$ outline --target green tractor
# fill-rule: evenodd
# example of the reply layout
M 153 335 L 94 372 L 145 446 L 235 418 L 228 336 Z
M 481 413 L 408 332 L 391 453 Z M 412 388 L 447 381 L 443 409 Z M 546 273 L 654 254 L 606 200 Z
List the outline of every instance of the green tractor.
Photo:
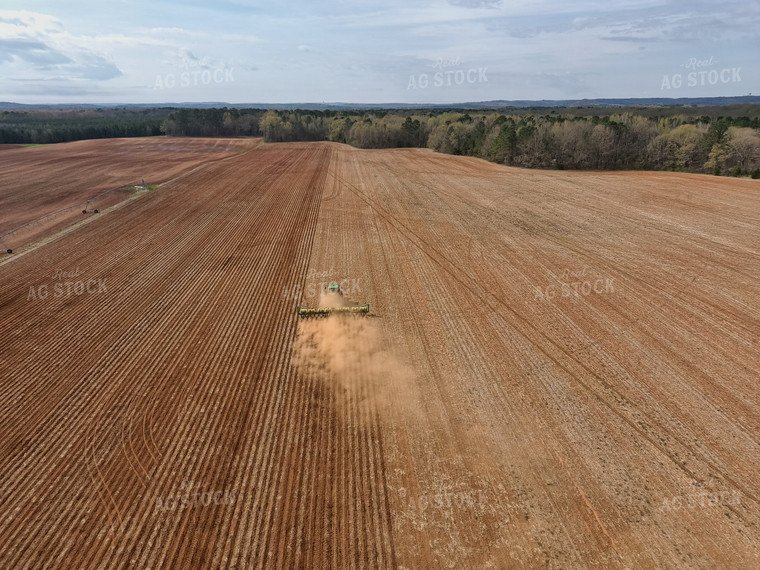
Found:
M 369 304 L 351 304 L 343 302 L 341 298 L 340 306 L 321 307 L 315 308 L 303 306 L 297 306 L 297 313 L 299 317 L 326 317 L 333 314 L 344 315 L 355 315 L 362 316 L 367 314 L 370 310 Z M 337 284 L 330 284 L 327 288 L 327 295 L 335 295 L 343 298 L 343 290 L 341 286 Z

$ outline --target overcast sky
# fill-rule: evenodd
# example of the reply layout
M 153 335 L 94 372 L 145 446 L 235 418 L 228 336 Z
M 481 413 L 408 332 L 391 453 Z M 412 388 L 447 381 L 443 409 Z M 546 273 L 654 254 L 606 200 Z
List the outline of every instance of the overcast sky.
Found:
M 0 12 L 0 100 L 27 103 L 270 102 L 443 103 L 500 99 L 567 99 L 613 97 L 694 97 L 760 94 L 760 1 L 638 0 L 292 0 L 282 3 L 253 0 L 186 0 L 182 2 L 129 0 L 3 0 Z

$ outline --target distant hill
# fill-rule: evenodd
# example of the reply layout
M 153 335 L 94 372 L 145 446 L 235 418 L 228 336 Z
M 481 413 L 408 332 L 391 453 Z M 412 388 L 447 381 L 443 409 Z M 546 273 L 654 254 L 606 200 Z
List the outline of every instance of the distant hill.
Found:
M 760 103 L 760 96 L 747 95 L 749 96 L 726 97 L 672 98 L 620 98 L 598 99 L 562 100 L 542 100 L 538 101 L 526 100 L 500 100 L 462 103 L 460 107 L 485 108 L 502 108 L 506 107 L 523 108 L 533 107 L 538 108 L 572 108 L 595 107 L 603 108 L 614 107 L 645 106 L 722 106 L 727 105 Z
M 466 109 L 585 108 L 607 108 L 641 106 L 647 107 L 658 106 L 666 107 L 681 106 L 701 107 L 706 106 L 721 106 L 741 104 L 760 104 L 760 96 L 748 95 L 735 97 L 629 98 L 609 98 L 569 100 L 499 100 L 453 103 L 414 103 L 394 103 L 368 104 L 344 102 L 261 103 L 191 102 L 139 104 L 34 104 L 30 105 L 11 102 L 0 102 L 0 111 L 15 111 L 51 109 L 146 108 L 216 108 L 228 107 L 285 110 L 293 109 L 316 110 L 390 109 L 443 109 L 447 108 Z

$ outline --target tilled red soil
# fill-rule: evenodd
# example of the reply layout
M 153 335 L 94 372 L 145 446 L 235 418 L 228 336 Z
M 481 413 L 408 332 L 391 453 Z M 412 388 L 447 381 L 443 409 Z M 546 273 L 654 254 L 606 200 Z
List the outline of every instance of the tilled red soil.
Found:
M 103 210 L 129 197 L 130 193 L 123 187 L 136 184 L 157 184 L 173 178 L 203 163 L 221 159 L 251 148 L 258 143 L 258 139 L 177 139 L 157 137 L 156 138 L 91 140 L 31 147 L 14 147 L 0 154 L 0 236 L 5 236 L 2 249 L 18 249 L 40 238 L 83 218 L 85 208 L 90 215 L 94 209 Z M 19 228 L 15 233 L 5 235 Z
M 756 181 L 661 173 L 575 173 L 520 170 L 421 150 L 361 151 L 329 143 L 267 145 L 202 166 L 27 253 L 0 261 L 0 567 L 95 567 L 258 568 L 760 567 L 758 518 L 760 417 L 756 383 L 760 375 L 760 194 Z M 297 321 L 296 304 L 317 305 L 327 283 L 342 283 L 346 302 L 369 302 L 370 317 Z

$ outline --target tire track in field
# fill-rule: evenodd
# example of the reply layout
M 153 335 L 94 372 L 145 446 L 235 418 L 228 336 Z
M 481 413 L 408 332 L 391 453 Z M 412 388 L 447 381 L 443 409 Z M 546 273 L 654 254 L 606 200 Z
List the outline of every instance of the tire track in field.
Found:
M 477 338 L 477 331 L 468 331 L 467 322 L 451 311 L 457 308 L 446 303 L 447 288 L 428 258 L 416 259 L 408 267 L 394 269 L 395 274 L 407 273 L 420 276 L 412 282 L 409 274 L 405 283 L 396 287 L 400 290 L 415 289 L 411 296 L 430 300 L 428 316 L 442 327 L 450 328 L 447 323 L 457 323 L 451 335 L 462 340 L 454 344 L 453 350 L 457 351 L 448 361 L 429 354 L 428 347 L 436 346 L 437 342 L 426 338 L 426 327 L 419 322 L 415 311 L 410 311 L 407 317 L 414 321 L 413 334 L 424 338 L 417 349 L 427 355 L 423 360 L 428 362 L 432 372 L 434 400 L 440 401 L 449 419 L 448 423 L 438 422 L 428 427 L 452 448 L 436 449 L 435 455 L 461 458 L 464 469 L 451 475 L 458 481 L 468 481 L 472 487 L 479 484 L 472 474 L 478 471 L 475 467 L 487 454 L 484 441 L 470 442 L 479 444 L 477 451 L 467 447 L 467 438 L 461 438 L 456 434 L 467 433 L 467 427 L 460 419 L 460 408 L 444 395 L 446 388 L 441 382 L 446 376 L 446 369 L 455 366 L 459 362 L 475 367 L 472 372 L 487 386 L 500 380 L 488 367 L 488 363 L 505 355 L 499 354 L 488 356 L 480 346 L 488 346 L 487 339 Z M 461 545 L 466 539 L 462 535 L 469 537 L 472 527 L 487 520 L 486 527 L 493 528 L 501 523 L 497 514 L 484 520 L 485 512 L 479 518 L 469 517 L 463 511 L 457 515 L 454 535 L 439 527 L 440 521 L 425 533 L 419 535 L 419 540 L 435 542 L 458 540 Z M 401 260 L 414 259 L 414 247 L 406 249 L 409 244 L 402 234 L 390 230 L 394 227 L 386 224 L 382 233 L 387 235 L 393 247 L 392 258 Z M 505 429 L 518 425 L 530 425 L 523 419 L 518 423 L 512 413 L 503 423 Z M 416 481 L 410 478 L 403 486 L 410 488 L 413 497 L 420 494 Z M 470 561 L 474 564 L 486 564 L 488 560 L 474 557 Z M 431 560 L 436 558 L 429 551 L 418 560 Z M 488 402 L 512 401 L 501 395 Z M 436 408 L 427 415 L 437 418 L 442 413 Z M 453 402 L 463 402 L 467 399 L 463 393 L 460 398 L 453 396 Z M 510 521 L 509 514 L 502 508 L 502 520 Z M 439 472 L 439 466 L 429 465 L 435 474 Z M 491 484 L 497 499 L 496 486 L 491 478 Z M 399 522 L 409 513 L 398 514 Z M 519 434 L 520 430 L 515 427 L 509 430 Z M 409 195 L 405 189 L 400 192 L 405 197 Z M 404 306 L 403 302 L 395 301 L 397 305 Z M 456 392 L 457 386 L 448 387 Z M 419 530 L 416 525 L 409 530 Z
M 183 470 L 190 470 L 194 469 L 189 467 L 187 468 L 183 468 Z M 202 427 L 198 429 L 198 431 L 202 431 L 206 428 L 202 428 Z M 177 449 L 180 449 L 180 447 L 178 444 Z M 192 430 L 192 426 L 190 429 Z M 199 461 L 201 460 L 200 458 Z
M 288 468 L 289 460 L 281 463 L 267 486 L 273 491 L 275 487 L 284 490 L 285 495 L 282 499 L 282 513 L 283 521 L 292 516 L 288 514 L 288 507 L 291 513 L 296 513 L 299 495 L 291 477 L 292 468 Z M 292 435 L 305 433 L 299 429 L 293 431 L 293 418 L 299 408 L 304 411 L 309 410 L 308 401 L 302 399 L 304 392 L 299 395 L 291 391 L 286 400 L 289 404 L 285 410 L 285 418 L 282 429 L 291 431 Z M 287 533 L 287 525 L 280 523 L 275 533 L 268 533 L 259 555 L 268 557 L 274 547 L 284 556 L 283 548 Z M 327 155 L 321 162 L 319 170 L 307 185 L 318 188 L 315 192 L 320 196 L 324 195 L 325 169 L 329 159 Z M 291 279 L 290 283 L 300 282 L 304 279 L 314 234 L 309 237 L 308 250 L 304 252 L 301 257 L 302 261 L 297 278 Z M 316 223 L 319 206 L 310 215 L 310 226 L 316 230 Z M 276 452 L 279 457 L 288 456 L 286 447 L 281 442 Z M 292 343 L 296 330 L 294 325 L 289 331 L 289 338 L 288 347 Z M 272 519 L 256 521 L 260 528 L 269 524 Z M 288 302 L 289 315 L 294 315 L 294 308 Z M 299 381 L 289 370 L 288 377 L 293 381 Z M 305 419 L 310 415 L 302 412 L 300 415 Z M 299 382 L 305 388 L 309 387 L 307 383 Z M 302 467 L 301 471 L 306 472 L 308 468 Z M 287 319 L 293 322 L 294 318 L 291 316 Z M 275 500 L 272 493 L 269 500 Z M 289 368 L 290 354 L 287 358 Z M 281 562 L 285 558 L 278 558 Z
M 175 555 L 174 557 L 171 552 L 168 552 L 167 554 L 170 558 L 171 559 L 175 559 Z M 181 544 L 178 542 L 174 544 L 176 548 L 180 548 Z M 178 534 L 180 537 L 182 534 L 181 530 Z M 203 452 L 199 455 L 202 457 L 203 456 Z M 210 431 L 206 429 L 202 431 Z M 234 418 L 234 413 L 233 416 Z M 200 462 L 200 457 L 199 460 Z
M 38 362 L 39 367 L 40 366 L 43 366 L 43 364 Z M 56 347 L 54 346 L 54 348 L 58 348 Z M 6 417 L 5 419 L 7 419 Z
M 267 470 L 268 473 L 270 470 Z M 279 290 L 278 291 L 279 293 Z
M 270 295 L 270 300 L 276 304 L 277 301 L 279 301 L 279 297 L 276 295 Z M 273 372 L 277 371 L 279 367 L 278 361 L 274 361 L 276 362 L 271 363 L 274 368 Z M 280 340 L 278 332 L 275 336 L 276 336 L 276 342 Z M 275 285 L 271 289 L 279 291 L 279 290 Z M 274 305 L 270 304 L 270 307 L 274 308 Z M 273 326 L 277 326 L 276 322 Z M 270 308 L 268 312 L 272 310 Z M 292 318 L 291 318 L 287 320 L 292 320 Z M 272 375 L 274 376 L 274 372 Z M 282 321 L 282 319 L 279 320 Z
M 25 313 L 20 314 L 20 319 L 26 318 L 33 322 L 34 320 L 34 304 L 28 304 L 27 311 L 29 314 L 28 318 Z M 59 345 L 52 345 L 52 349 L 56 349 L 60 346 L 66 341 L 66 337 L 62 336 Z M 45 366 L 45 363 L 36 359 L 34 360 L 38 361 L 34 365 L 38 366 L 40 370 Z M 85 317 L 85 308 L 75 316 L 83 318 Z M 30 359 L 29 366 L 32 366 L 32 362 Z M 30 374 L 29 377 L 34 379 L 34 376 Z M 73 330 L 67 334 L 74 334 Z M 30 370 L 34 371 L 33 367 Z M 8 417 L 3 419 L 9 419 Z
M 191 428 L 189 429 L 192 429 L 192 425 Z M 202 429 L 202 428 L 201 427 L 201 429 Z
M 696 380 L 699 377 L 701 386 L 713 384 L 710 380 L 709 376 L 694 363 L 689 361 L 679 346 L 674 346 L 670 343 L 668 338 L 662 336 L 660 330 L 651 330 L 646 328 L 642 328 L 642 332 L 654 343 L 667 348 L 669 352 L 669 356 L 658 355 L 658 357 L 664 361 L 675 361 L 682 365 L 684 369 L 691 369 L 690 377 L 692 374 Z M 678 320 L 683 322 L 686 326 L 686 330 L 682 333 L 685 335 L 699 333 L 691 333 L 689 324 L 698 321 L 714 324 L 716 328 L 722 329 L 723 333 L 718 337 L 724 337 L 738 341 L 749 347 L 746 339 L 735 330 L 728 331 L 725 327 L 728 327 L 731 322 L 737 322 L 737 319 L 725 319 L 722 324 L 715 319 L 710 318 L 709 311 L 705 312 L 705 307 L 699 307 L 700 311 L 692 306 L 685 303 L 679 303 L 683 308 L 683 313 Z M 722 390 L 723 396 L 722 401 L 715 402 L 714 400 L 707 403 L 715 412 L 716 415 L 722 417 L 728 425 L 731 421 L 725 410 L 727 409 L 740 410 L 748 408 L 742 404 L 741 398 L 741 394 L 737 395 L 735 392 L 729 393 L 728 388 L 721 386 L 713 386 L 711 391 L 720 393 Z M 588 258 L 589 256 L 585 249 L 581 250 L 573 247 L 572 243 L 568 244 L 565 239 L 561 242 L 550 233 L 547 235 L 542 235 L 542 238 L 553 242 L 559 248 L 568 248 L 583 258 Z M 687 285 L 681 285 L 678 292 L 673 293 L 672 290 L 671 282 L 665 282 L 660 279 L 658 284 L 661 288 L 663 295 L 667 294 L 667 299 L 670 299 L 670 303 L 674 305 L 680 294 Z M 629 321 L 632 317 L 625 307 L 621 307 L 605 304 L 604 310 L 616 314 L 621 318 L 617 319 L 619 323 Z M 620 335 L 630 339 L 640 350 L 645 351 L 646 339 L 642 339 L 640 334 L 635 340 L 627 334 L 617 325 L 614 331 L 609 334 L 612 336 Z M 713 340 L 711 343 L 714 347 L 719 341 L 727 347 L 720 350 L 728 360 L 732 357 L 727 348 L 728 345 L 735 346 L 735 342 L 723 341 L 719 338 Z M 720 306 L 714 303 L 715 311 L 721 311 L 721 315 L 727 313 L 736 316 L 734 312 L 729 309 L 726 310 L 725 304 Z M 593 307 L 589 303 L 588 310 L 593 311 L 595 315 L 599 315 L 598 321 L 603 322 L 603 310 Z M 649 405 L 659 406 L 661 404 L 649 395 L 649 403 L 646 405 L 639 405 L 638 409 L 647 409 Z M 696 388 L 692 386 L 693 382 L 682 381 L 680 385 L 684 390 L 691 391 Z M 652 312 L 658 312 L 660 307 L 666 302 L 663 299 L 657 306 L 650 309 L 650 319 Z M 661 312 L 660 322 L 667 322 L 669 319 L 672 323 L 672 318 L 668 317 L 665 312 Z M 695 395 L 698 401 L 703 401 L 704 396 L 702 388 Z M 744 430 L 747 438 L 751 439 L 752 430 L 749 427 Z M 688 424 L 688 419 L 681 416 L 678 421 L 683 425 Z M 594 256 L 593 258 L 595 263 L 599 264 L 601 258 Z M 699 335 L 707 342 L 707 338 L 704 333 Z M 641 282 L 637 274 L 634 278 L 637 282 Z M 627 368 L 622 370 L 627 376 L 629 371 Z M 658 233 L 653 239 L 658 239 L 661 237 Z M 651 423 L 651 414 L 647 423 Z M 482 282 L 486 282 L 488 280 L 483 278 Z M 668 415 L 674 412 L 670 409 Z M 500 198 L 503 200 L 509 196 Z M 569 216 L 574 219 L 577 216 Z M 663 422 L 658 422 L 659 426 Z M 656 386 L 653 390 L 657 391 Z M 615 265 L 617 268 L 620 264 Z M 490 279 L 494 279 L 491 275 Z M 499 289 L 491 289 L 495 291 Z
M 389 209 L 379 207 L 376 203 L 372 202 L 371 201 L 371 205 L 376 209 L 377 209 L 381 210 L 381 218 L 382 216 L 382 212 L 388 213 L 387 210 Z M 393 218 L 394 222 L 394 225 L 399 224 L 400 224 L 405 227 L 406 227 L 401 221 L 395 218 Z M 709 461 L 705 461 L 704 457 L 699 458 L 704 462 L 709 465 L 712 463 Z M 362 198 L 366 200 L 364 201 L 371 200 L 366 195 L 362 195 Z M 671 431 L 665 430 L 665 431 L 671 435 L 673 435 Z M 632 426 L 631 422 L 626 422 L 630 425 L 635 428 L 636 428 L 636 426 Z M 589 392 L 588 386 L 585 386 L 587 392 Z M 459 284 L 463 286 L 464 289 L 464 284 L 460 282 L 461 283 Z M 641 431 L 637 429 L 635 430 L 641 433 Z M 429 243 L 425 242 L 427 245 L 431 245 Z M 577 377 L 577 375 L 572 375 L 573 377 Z M 452 263 L 450 259 L 448 260 L 451 264 Z M 683 442 L 679 440 L 680 443 L 683 444 Z M 412 230 L 412 234 L 417 235 L 413 232 Z M 599 398 L 598 394 L 597 396 L 597 400 Z M 662 451 L 661 447 L 659 451 Z M 720 471 L 725 471 L 725 469 L 724 469 Z M 441 253 L 437 251 L 436 249 L 436 252 Z M 399 230 L 398 226 L 396 226 Z M 679 464 L 679 468 L 681 467 Z M 417 243 L 414 244 L 417 245 Z M 567 369 L 566 372 L 568 372 Z M 447 259 L 449 258 L 444 258 Z M 493 311 L 493 306 L 492 309 Z
M 361 334 L 356 339 L 349 323 L 357 323 L 363 320 L 343 319 L 301 320 L 299 335 L 316 335 L 327 343 L 332 338 L 346 347 L 346 366 L 339 376 L 352 379 L 348 386 L 333 382 L 329 370 L 326 376 L 315 368 L 299 365 L 298 374 L 309 382 L 312 405 L 321 411 L 303 430 L 304 438 L 313 442 L 304 452 L 304 459 L 299 462 L 309 467 L 303 469 L 298 486 L 303 489 L 297 509 L 299 518 L 308 522 L 296 534 L 293 546 L 281 546 L 296 552 L 286 559 L 285 566 L 324 567 L 345 565 L 349 560 L 352 566 L 369 567 L 386 567 L 395 565 L 389 515 L 385 517 L 387 504 L 384 474 L 376 457 L 383 454 L 372 426 L 377 420 L 373 406 L 366 399 L 368 391 L 377 381 L 375 368 L 371 368 L 368 356 L 378 349 L 372 340 Z M 344 214 L 330 210 L 320 214 L 319 251 L 312 253 L 311 271 L 322 270 L 331 264 L 330 258 L 346 250 L 346 233 L 340 230 L 340 220 L 333 221 L 333 214 L 342 218 Z M 320 472 L 334 481 L 325 490 L 311 474 Z M 319 549 L 308 549 L 320 535 L 324 535 Z M 330 167 L 342 166 L 343 158 L 339 155 Z M 328 197 L 337 198 L 339 194 L 325 191 Z M 335 328 L 329 332 L 324 327 Z
M 278 406 L 282 406 L 282 402 L 283 398 L 282 393 L 277 390 L 276 381 L 269 380 L 266 385 L 266 392 L 262 400 L 264 405 L 256 405 L 258 420 L 254 423 L 264 426 L 266 430 L 265 432 L 256 434 L 256 440 L 261 441 L 265 444 L 276 435 L 273 425 L 268 425 L 264 418 L 272 414 L 274 409 Z M 262 470 L 269 476 L 271 472 L 271 468 L 276 458 L 275 453 L 270 446 L 270 454 L 266 455 L 264 460 L 269 462 L 262 466 Z M 257 489 L 254 501 L 257 502 L 267 501 L 268 497 L 265 496 L 264 491 L 267 487 L 267 483 L 263 483 L 254 487 Z M 273 286 L 271 291 L 267 294 L 271 303 L 279 300 L 279 291 L 281 291 L 281 287 Z M 248 521 L 243 528 L 250 528 L 250 524 L 262 524 L 260 517 L 255 520 Z M 292 322 L 292 316 L 288 315 L 279 321 Z M 270 373 L 261 373 L 266 376 L 274 375 L 274 372 Z M 261 508 L 261 512 L 267 512 L 271 514 L 271 512 Z M 235 534 L 236 536 L 242 531 L 238 530 Z M 279 366 L 276 362 L 274 366 Z M 277 381 L 284 380 L 279 378 Z
M 561 241 L 553 237 L 548 233 L 544 233 L 541 238 L 552 242 L 559 247 L 568 249 L 580 257 L 590 259 L 598 265 L 622 274 L 643 286 L 652 287 L 661 293 L 667 294 L 666 282 L 652 284 L 657 279 L 650 276 L 645 280 L 626 271 L 618 265 L 611 266 L 606 258 L 597 255 L 593 255 L 590 251 L 574 248 L 565 240 Z M 415 183 L 424 186 L 429 192 L 447 197 L 449 203 L 463 202 L 473 209 L 486 214 L 491 205 L 514 198 L 514 194 L 506 194 L 493 200 L 489 206 L 482 207 L 468 200 L 461 194 L 446 190 L 446 184 L 431 185 L 416 179 Z M 585 211 L 594 211 L 600 216 L 614 207 L 613 199 L 597 192 L 593 195 L 597 201 L 608 204 L 606 209 L 601 206 L 596 207 L 587 201 L 573 200 L 574 194 L 562 198 Z M 742 323 L 747 320 L 747 313 L 738 314 L 724 305 L 719 305 L 702 296 L 698 299 L 717 311 L 728 313 L 733 317 L 733 322 L 748 334 L 753 331 L 748 330 Z M 403 180 L 404 176 L 398 169 L 398 164 L 383 164 L 383 167 L 393 174 L 398 180 Z M 638 224 L 641 220 L 622 212 L 617 215 L 633 225 Z M 451 207 L 451 212 L 466 226 L 462 213 L 457 209 Z M 483 173 L 473 170 L 463 172 L 474 176 Z M 675 231 L 665 234 L 672 237 L 681 237 Z M 755 328 L 760 327 L 760 321 L 754 320 Z M 539 174 L 530 173 L 530 177 L 539 178 Z M 747 273 L 737 271 L 743 276 L 750 277 Z M 704 242 L 714 247 L 714 241 Z M 736 269 L 724 264 L 730 270 Z M 435 228 L 431 228 L 432 233 L 436 233 Z M 757 258 L 760 254 L 752 253 Z M 743 342 L 747 341 L 734 337 Z M 568 183 L 573 183 L 571 179 Z
M 488 297 L 477 283 L 465 282 L 458 276 L 454 265 L 436 248 L 430 245 L 413 230 L 397 219 L 383 207 L 352 184 L 344 180 L 340 180 L 353 192 L 371 206 L 378 215 L 403 233 L 414 238 L 410 240 L 426 255 L 432 259 L 457 282 L 465 289 L 476 295 L 480 301 L 489 306 Z M 657 449 L 690 478 L 699 480 L 698 475 L 676 458 L 626 414 L 620 411 L 594 390 L 584 381 L 548 352 L 537 342 L 532 343 L 553 363 L 572 377 L 590 394 L 633 429 L 643 439 Z M 529 330 L 551 345 L 602 385 L 609 392 L 614 393 L 621 397 L 609 383 L 544 333 L 539 330 L 511 307 L 496 297 L 492 298 Z M 681 438 L 662 426 L 663 431 L 685 449 L 689 449 L 694 456 L 713 470 L 717 470 L 715 464 L 686 444 Z M 726 480 L 735 488 L 740 490 L 755 502 L 760 502 L 757 496 L 744 485 L 726 475 Z M 333 171 L 332 175 L 337 178 L 337 174 Z M 479 290 L 476 294 L 473 289 Z M 435 255 L 428 252 L 433 251 Z

